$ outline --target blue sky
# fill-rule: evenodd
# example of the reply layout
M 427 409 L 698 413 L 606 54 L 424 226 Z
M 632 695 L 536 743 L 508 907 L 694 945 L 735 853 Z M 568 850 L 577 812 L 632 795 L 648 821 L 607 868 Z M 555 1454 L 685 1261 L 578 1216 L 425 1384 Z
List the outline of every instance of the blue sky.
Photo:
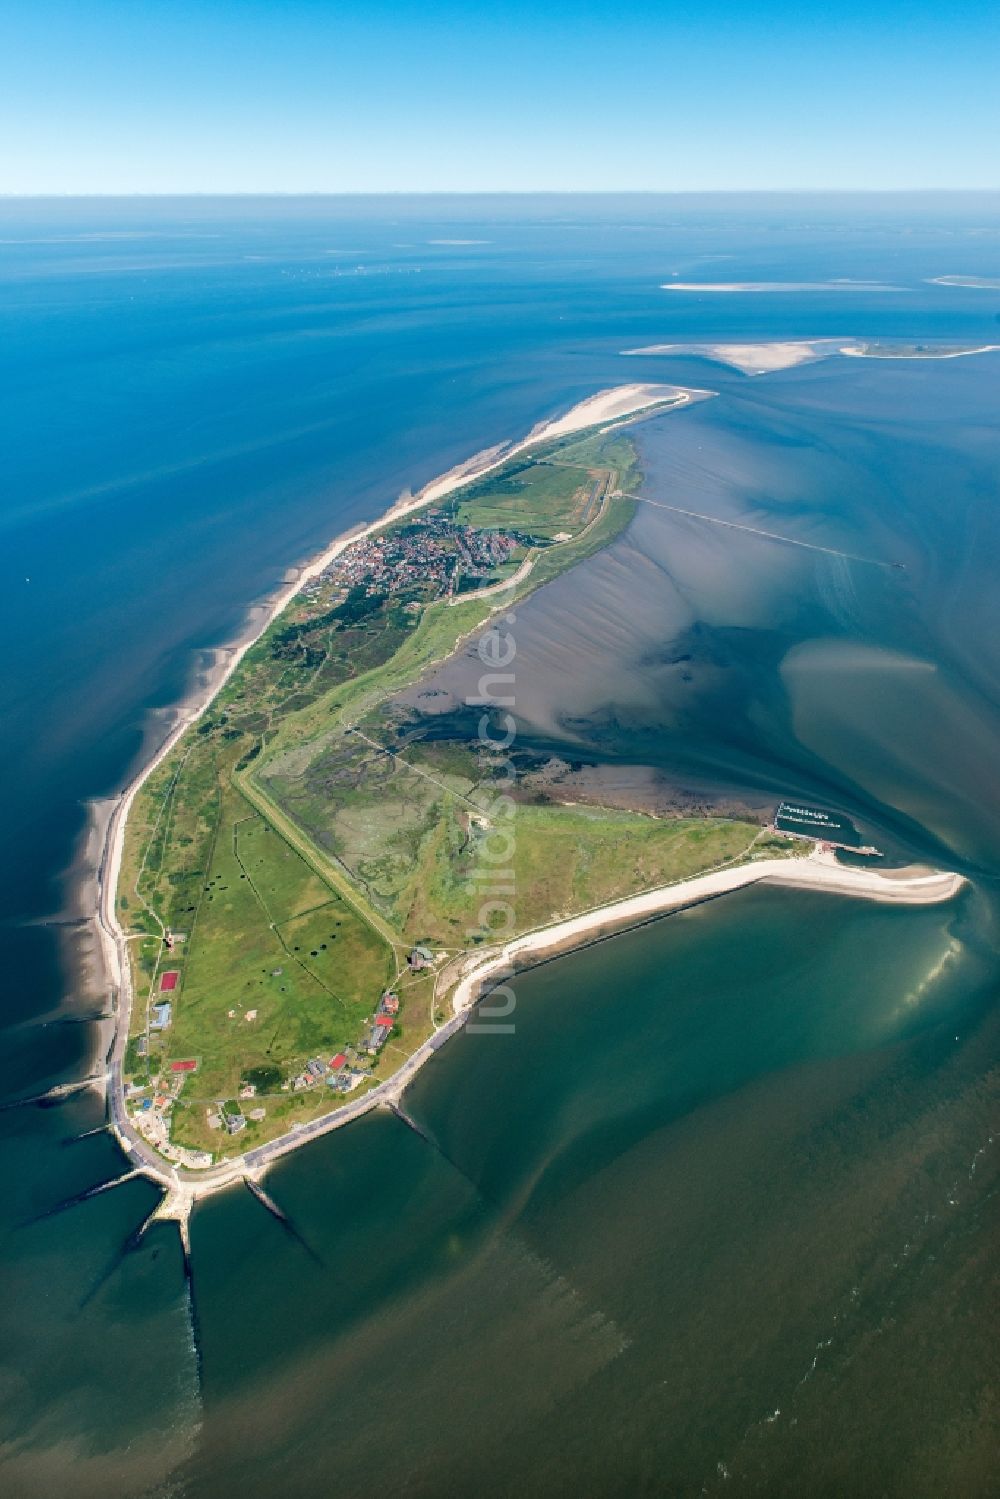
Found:
M 728 0 L 550 4 L 308 0 L 0 0 L 0 192 L 427 191 L 975 188 L 1000 186 L 1000 3 L 884 0 L 884 4 L 732 3 Z

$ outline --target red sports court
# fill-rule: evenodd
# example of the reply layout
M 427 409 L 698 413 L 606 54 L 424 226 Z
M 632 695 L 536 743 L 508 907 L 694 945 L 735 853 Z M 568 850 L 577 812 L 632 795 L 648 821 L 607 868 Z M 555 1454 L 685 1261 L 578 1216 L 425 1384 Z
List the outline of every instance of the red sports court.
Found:
M 179 971 L 169 971 L 163 973 L 161 977 L 160 986 L 161 992 L 166 991 L 171 991 L 175 989 L 179 978 Z

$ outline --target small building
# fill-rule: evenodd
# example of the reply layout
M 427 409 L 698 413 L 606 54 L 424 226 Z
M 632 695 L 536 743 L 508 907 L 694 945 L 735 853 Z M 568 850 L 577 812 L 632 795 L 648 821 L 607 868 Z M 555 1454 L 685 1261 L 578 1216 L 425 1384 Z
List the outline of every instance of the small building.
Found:
M 411 951 L 408 958 L 409 967 L 416 972 L 433 964 L 434 960 L 433 955 L 427 947 L 422 945 L 417 945 Z
M 247 1121 L 244 1115 L 238 1110 L 224 1106 L 220 1109 L 223 1124 L 230 1135 L 235 1135 L 245 1128 Z
M 398 996 L 392 992 L 388 991 L 382 995 L 379 1008 L 382 1013 L 392 1016 L 398 1015 L 400 1004 Z
M 150 1022 L 150 1029 L 160 1031 L 164 1030 L 170 1026 L 172 1015 L 172 1004 L 168 1001 L 157 1004 L 152 1007 L 152 1016 Z
M 317 1079 L 323 1076 L 326 1070 L 325 1064 L 319 1058 L 313 1058 L 308 1061 L 306 1070 L 313 1078 Z
M 369 1036 L 367 1049 L 371 1055 L 378 1052 L 388 1038 L 394 1023 L 392 1017 L 384 1015 L 376 1015 Z

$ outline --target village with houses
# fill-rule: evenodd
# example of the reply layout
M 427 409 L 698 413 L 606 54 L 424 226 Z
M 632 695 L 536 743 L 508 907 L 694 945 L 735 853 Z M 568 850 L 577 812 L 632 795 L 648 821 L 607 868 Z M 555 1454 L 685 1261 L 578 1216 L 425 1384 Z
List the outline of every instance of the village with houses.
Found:
M 202 1170 L 213 1164 L 215 1157 L 211 1152 L 186 1148 L 170 1140 L 172 1115 L 187 1080 L 198 1071 L 198 1057 L 168 1059 L 168 1036 L 173 1016 L 173 996 L 178 989 L 182 970 L 173 968 L 159 974 L 158 998 L 149 1005 L 146 1029 L 132 1038 L 133 1056 L 138 1064 L 160 1069 L 147 1080 L 127 1081 L 124 1094 L 136 1129 L 148 1143 L 172 1163 Z M 261 1123 L 267 1116 L 266 1098 L 291 1094 L 303 1094 L 324 1085 L 335 1095 L 348 1095 L 372 1079 L 373 1064 L 398 1026 L 401 1004 L 399 993 L 393 988 L 385 988 L 356 1045 L 346 1046 L 329 1057 L 313 1056 L 291 1076 L 280 1081 L 274 1093 L 261 1089 L 249 1078 L 242 1079 L 236 1099 L 220 1099 L 205 1107 L 207 1128 L 231 1137 L 240 1135 L 250 1123 Z M 436 959 L 431 949 L 419 944 L 408 954 L 406 971 L 415 974 L 434 968 Z M 242 1018 L 251 1022 L 256 1019 L 256 1010 L 248 1010 Z M 176 951 L 178 943 L 176 934 L 168 934 L 171 948 Z
M 528 546 L 539 544 L 536 538 L 503 529 L 481 529 L 457 522 L 442 511 L 428 511 L 413 517 L 407 524 L 359 541 L 336 558 L 304 591 L 305 597 L 314 597 L 327 585 L 362 589 L 367 597 L 395 594 L 417 586 L 432 588 L 431 598 L 449 597 L 492 581 L 497 570 L 518 559 Z

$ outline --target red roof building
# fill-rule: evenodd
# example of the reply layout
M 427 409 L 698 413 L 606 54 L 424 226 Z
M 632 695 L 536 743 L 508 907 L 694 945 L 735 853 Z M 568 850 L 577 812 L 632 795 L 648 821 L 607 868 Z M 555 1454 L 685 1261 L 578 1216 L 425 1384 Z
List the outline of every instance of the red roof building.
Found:
M 375 1022 L 376 1026 L 383 1028 L 391 1028 L 394 1023 L 392 1017 L 385 1015 L 380 1015 L 376 1017 Z
M 347 1059 L 345 1053 L 339 1053 L 331 1059 L 329 1064 L 330 1068 L 335 1070 L 345 1065 Z
M 179 977 L 179 971 L 169 971 L 163 973 L 161 977 L 160 986 L 161 992 L 175 990 Z

